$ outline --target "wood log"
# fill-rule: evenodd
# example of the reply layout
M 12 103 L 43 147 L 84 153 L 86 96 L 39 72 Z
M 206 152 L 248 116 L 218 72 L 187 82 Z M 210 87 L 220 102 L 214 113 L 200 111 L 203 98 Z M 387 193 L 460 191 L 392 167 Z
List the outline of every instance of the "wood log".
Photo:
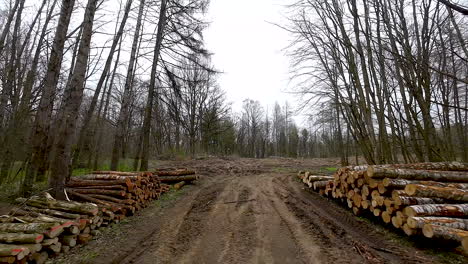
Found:
M 75 178 L 71 178 L 71 179 L 72 180 L 67 183 L 66 187 L 72 188 L 79 187 L 87 187 L 100 186 L 119 185 L 127 187 L 130 192 L 134 189 L 135 185 L 130 179 L 112 180 L 84 180 Z
M 156 174 L 159 176 L 179 176 L 192 175 L 196 174 L 196 172 L 192 170 L 184 169 L 176 169 L 178 170 L 162 171 L 155 171 L 155 175 Z
M 30 253 L 33 253 L 41 251 L 42 248 L 42 244 L 38 243 L 34 244 L 22 244 L 21 246 L 27 247 L 30 251 Z
M 332 181 L 334 179 L 333 176 L 329 176 L 315 175 L 310 175 L 308 176 L 308 180 L 309 182 L 324 181 Z
M 409 227 L 414 228 L 423 228 L 425 224 L 438 225 L 444 226 L 452 228 L 457 229 L 468 231 L 468 219 L 455 218 L 439 217 L 409 217 L 407 221 Z
M 53 244 L 57 244 L 55 243 L 59 242 L 59 238 L 57 237 L 53 238 L 45 239 L 40 243 L 44 246 L 49 246 Z
M 462 246 L 464 250 L 465 254 L 468 254 L 468 237 L 464 237 L 462 241 Z
M 57 243 L 51 245 L 44 248 L 48 249 L 49 253 L 60 253 L 62 245 L 61 242 L 57 242 Z
M 463 190 L 454 188 L 446 187 L 429 186 L 423 185 L 414 184 L 410 184 L 405 187 L 405 192 L 410 196 L 429 197 L 433 197 L 440 198 L 453 201 L 459 201 L 468 202 L 468 190 Z
M 367 171 L 367 175 L 371 178 L 378 179 L 387 177 L 390 178 L 397 178 L 411 180 L 427 180 L 432 181 L 455 182 L 468 183 L 468 173 L 463 171 L 439 171 L 421 170 L 417 170 L 399 169 L 383 167 L 369 166 Z
M 324 189 L 330 181 L 329 180 L 326 180 L 322 181 L 314 181 L 313 184 L 313 189 L 315 190 Z
M 466 218 L 468 215 L 468 204 L 427 204 L 423 205 L 415 205 L 409 206 L 404 209 L 404 213 L 409 217 L 422 216 L 444 216 L 459 217 Z
M 40 234 L 44 233 L 53 228 L 57 226 L 61 226 L 60 224 L 50 223 L 1 223 L 0 226 L 0 232 L 9 233 L 16 233 L 21 232 L 19 233 L 34 234 L 38 233 Z
M 110 196 L 106 195 L 94 194 L 89 194 L 90 197 L 105 201 L 109 201 L 114 203 L 131 205 L 135 203 L 135 201 L 131 199 L 123 199 Z
M 49 200 L 33 199 L 17 198 L 16 201 L 18 202 L 27 204 L 27 205 L 39 208 L 47 209 L 62 210 L 68 212 L 76 212 L 82 214 L 93 216 L 97 215 L 99 210 L 96 204 L 72 202 L 56 200 Z
M 187 176 L 169 176 L 161 178 L 160 181 L 163 183 L 171 183 L 184 181 L 187 182 L 191 182 L 197 180 L 198 180 L 199 177 L 194 175 L 189 175 Z
M 0 244 L 0 257 L 16 256 L 21 253 L 23 252 L 23 255 L 27 255 L 31 252 L 30 251 L 28 248 L 21 245 L 20 245 Z
M 385 178 L 383 181 L 383 186 L 398 189 L 404 189 L 407 185 L 412 184 L 418 184 L 431 186 L 446 187 L 450 187 L 460 189 L 464 189 L 464 190 L 468 189 L 468 184 L 466 183 L 450 183 L 431 181 L 423 181 L 411 180 L 399 179 Z
M 468 163 L 454 162 L 427 162 L 425 163 L 401 164 L 390 165 L 394 167 L 399 167 L 408 169 L 425 170 L 430 170 L 451 171 L 468 171 Z
M 67 228 L 65 228 L 64 232 L 65 234 L 69 234 L 74 235 L 79 234 L 80 230 L 81 229 L 77 226 L 71 226 Z
M 91 202 L 104 206 L 114 212 L 120 210 L 120 208 L 122 207 L 113 205 L 111 202 L 104 201 L 97 199 L 85 194 L 78 193 L 73 190 L 67 189 L 67 191 L 72 197 L 76 197 L 78 199 Z
M 114 180 L 136 181 L 141 180 L 141 176 L 123 176 L 111 174 L 93 174 L 89 175 L 84 175 L 77 178 L 80 180 L 103 180 L 116 181 Z
M 100 186 L 94 186 L 76 187 L 72 189 L 80 190 L 97 189 L 97 188 L 100 190 L 109 190 L 126 191 L 127 189 L 127 187 L 126 186 L 118 185 L 104 185 Z M 70 188 L 69 186 L 68 188 Z
M 22 208 L 23 210 L 30 211 L 34 212 L 48 215 L 61 218 L 75 220 L 80 218 L 81 216 L 80 214 L 76 214 L 70 213 L 65 212 L 51 209 L 44 209 L 33 207 L 27 206 Z
M 72 189 L 68 188 L 65 190 L 69 191 L 73 191 L 74 193 L 87 194 L 94 194 L 107 195 L 119 197 L 126 197 L 127 192 L 122 190 L 117 190 L 97 189 L 80 189 L 74 188 Z
M 407 224 L 406 222 L 404 225 L 403 223 L 402 229 L 407 236 L 412 236 L 416 235 L 421 234 L 421 229 L 416 229 L 410 228 Z
M 17 258 L 13 256 L 8 256 L 4 257 L 0 257 L 0 263 L 3 263 L 12 264 L 16 262 Z
M 39 243 L 44 239 L 44 235 L 42 234 L 35 234 L 15 233 L 0 233 L 0 242 L 3 243 L 19 243 L 24 244 Z
M 417 197 L 401 196 L 397 196 L 392 199 L 394 200 L 396 205 L 401 206 L 418 205 L 429 204 L 433 204 L 444 203 L 444 200 L 439 198 L 433 198 Z
M 177 190 L 181 189 L 185 184 L 185 181 L 182 181 L 174 185 L 174 189 Z
M 40 251 L 42 252 L 37 252 L 31 255 L 30 259 L 32 263 L 37 264 L 43 264 L 47 261 L 48 257 L 48 253 L 45 251 Z
M 389 212 L 385 211 L 383 212 L 382 212 L 381 216 L 383 221 L 386 223 L 390 223 L 391 221 L 392 216 Z
M 61 237 L 60 242 L 64 245 L 71 247 L 74 247 L 77 243 L 77 235 L 66 235 Z
M 133 172 L 129 172 L 111 171 L 95 171 L 90 174 L 110 175 L 125 176 L 137 176 L 142 174 L 140 173 Z
M 444 226 L 434 225 L 430 224 L 426 224 L 423 228 L 423 235 L 428 238 L 438 238 L 447 240 L 456 241 L 461 243 L 467 236 L 468 238 L 468 231 L 456 229 Z

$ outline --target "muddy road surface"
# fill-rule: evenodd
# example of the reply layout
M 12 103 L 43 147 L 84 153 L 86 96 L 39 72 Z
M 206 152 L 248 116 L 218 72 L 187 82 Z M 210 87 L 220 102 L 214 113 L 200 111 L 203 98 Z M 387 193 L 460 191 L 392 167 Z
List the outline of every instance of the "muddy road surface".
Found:
M 348 210 L 313 193 L 307 192 L 294 176 L 294 172 L 300 168 L 315 170 L 319 173 L 328 173 L 320 167 L 336 166 L 333 160 L 323 161 L 302 161 L 282 159 L 268 160 L 249 160 L 214 159 L 207 161 L 192 161 L 181 165 L 196 168 L 203 179 L 194 186 L 190 186 L 178 197 L 171 198 L 163 204 L 151 206 L 138 215 L 104 233 L 95 241 L 78 250 L 66 259 L 57 259 L 56 262 L 69 263 L 266 263 L 438 263 L 441 259 L 409 246 L 404 246 L 370 223 L 354 216 Z

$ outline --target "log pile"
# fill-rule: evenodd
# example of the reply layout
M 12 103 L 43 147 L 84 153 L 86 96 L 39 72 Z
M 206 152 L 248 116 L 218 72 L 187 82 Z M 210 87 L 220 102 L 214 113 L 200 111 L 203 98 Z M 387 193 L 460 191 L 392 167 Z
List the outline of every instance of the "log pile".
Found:
M 66 191 L 70 198 L 74 200 L 94 203 L 107 210 L 113 213 L 112 217 L 106 218 L 106 225 L 114 219 L 120 220 L 126 216 L 133 215 L 136 211 L 146 207 L 152 200 L 157 199 L 169 189 L 163 188 L 158 176 L 150 172 L 140 173 L 103 171 L 98 171 L 91 174 L 73 178 L 66 184 Z
M 72 248 L 80 244 L 86 244 L 98 233 L 98 229 L 120 221 L 124 218 L 147 206 L 152 200 L 157 199 L 164 193 L 169 191 L 171 186 L 160 182 L 157 173 L 136 173 L 105 171 L 98 171 L 91 174 L 72 178 L 67 184 L 65 190 L 71 201 L 62 201 L 56 200 L 47 193 L 41 196 L 34 196 L 30 198 L 17 198 L 18 205 L 7 216 L 0 216 L 0 263 L 45 263 L 48 258 L 66 253 Z M 181 171 L 166 170 L 170 177 L 189 176 L 194 177 L 193 174 L 178 175 Z
M 333 177 L 311 175 L 309 172 L 299 172 L 298 176 L 306 186 L 324 196 L 343 202 L 357 215 L 366 213 L 378 218 L 385 223 L 401 229 L 409 236 L 418 235 L 441 240 L 454 241 L 460 244 L 464 251 L 468 254 L 468 164 L 456 162 L 443 162 L 439 163 L 426 163 L 344 167 L 338 170 Z
M 185 168 L 166 168 L 162 169 L 154 170 L 153 174 L 157 175 L 162 183 L 170 184 L 174 184 L 174 188 L 177 190 L 181 188 L 185 185 L 188 184 L 192 184 L 194 180 L 195 181 L 199 179 L 199 176 L 195 175 L 197 173 L 193 170 L 192 170 Z

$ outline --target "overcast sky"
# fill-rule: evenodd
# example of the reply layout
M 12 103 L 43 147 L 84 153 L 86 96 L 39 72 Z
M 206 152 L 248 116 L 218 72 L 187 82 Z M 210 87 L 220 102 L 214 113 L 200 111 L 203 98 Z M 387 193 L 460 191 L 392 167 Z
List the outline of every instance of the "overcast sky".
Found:
M 228 100 L 233 102 L 233 110 L 240 111 L 243 100 L 248 98 L 260 101 L 265 108 L 269 106 L 269 111 L 277 100 L 282 106 L 287 99 L 292 105 L 294 97 L 286 92 L 288 83 L 288 71 L 289 61 L 283 50 L 288 44 L 289 35 L 284 31 L 268 22 L 280 23 L 285 20 L 283 15 L 285 10 L 283 4 L 288 1 L 274 0 L 238 0 L 234 1 L 224 0 L 211 0 L 209 12 L 207 17 L 211 24 L 205 32 L 205 39 L 208 49 L 214 53 L 213 62 L 218 69 L 224 72 L 219 78 L 219 84 L 227 93 Z

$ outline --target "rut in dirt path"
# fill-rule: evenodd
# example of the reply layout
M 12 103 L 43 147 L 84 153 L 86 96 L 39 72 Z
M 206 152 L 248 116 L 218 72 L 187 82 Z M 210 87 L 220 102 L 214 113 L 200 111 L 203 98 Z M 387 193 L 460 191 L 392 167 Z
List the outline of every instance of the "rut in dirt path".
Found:
M 318 196 L 305 192 L 293 178 L 276 173 L 258 173 L 219 177 L 204 185 L 190 200 L 190 204 L 179 204 L 168 213 L 174 217 L 165 220 L 149 242 L 144 243 L 143 250 L 136 251 L 124 258 L 120 263 L 422 263 L 432 263 L 430 260 L 388 242 L 370 226 L 359 221 L 345 210 Z

